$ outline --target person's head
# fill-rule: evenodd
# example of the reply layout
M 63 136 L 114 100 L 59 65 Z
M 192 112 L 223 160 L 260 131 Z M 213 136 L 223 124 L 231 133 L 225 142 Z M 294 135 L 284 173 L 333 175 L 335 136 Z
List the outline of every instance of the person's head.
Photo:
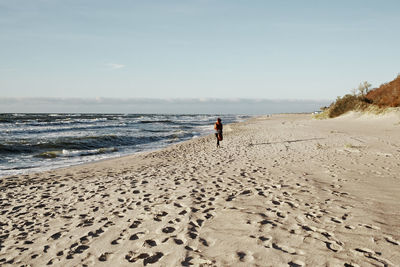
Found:
M 220 117 L 219 119 L 218 117 L 217 120 L 220 124 L 221 120 Z

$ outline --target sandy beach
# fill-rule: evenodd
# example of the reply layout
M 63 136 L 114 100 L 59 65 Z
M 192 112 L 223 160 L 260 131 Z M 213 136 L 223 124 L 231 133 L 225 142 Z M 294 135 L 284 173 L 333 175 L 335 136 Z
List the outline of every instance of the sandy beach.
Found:
M 383 116 L 361 115 L 355 113 L 328 120 L 314 120 L 310 114 L 277 115 L 257 117 L 244 122 L 225 126 L 221 148 L 216 149 L 214 136 L 201 137 L 157 151 L 45 172 L 4 178 L 0 178 L 0 266 L 282 266 L 400 266 L 400 113 L 393 113 Z

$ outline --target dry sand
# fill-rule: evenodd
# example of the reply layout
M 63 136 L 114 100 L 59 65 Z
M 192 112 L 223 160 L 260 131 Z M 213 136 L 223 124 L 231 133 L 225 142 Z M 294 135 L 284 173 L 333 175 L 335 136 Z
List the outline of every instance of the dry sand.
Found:
M 330 120 L 315 120 L 309 115 L 278 115 L 255 118 L 243 123 L 226 126 L 222 147 L 217 150 L 213 136 L 199 138 L 158 151 L 47 172 L 0 179 L 0 265 L 27 266 L 190 266 L 400 266 L 400 114 L 383 117 L 360 116 L 353 114 Z

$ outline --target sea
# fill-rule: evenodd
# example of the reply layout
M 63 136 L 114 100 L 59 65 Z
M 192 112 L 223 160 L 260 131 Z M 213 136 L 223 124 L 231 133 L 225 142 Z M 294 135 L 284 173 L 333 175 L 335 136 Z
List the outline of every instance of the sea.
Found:
M 213 132 L 213 125 L 218 116 L 211 114 L 183 115 L 158 114 L 62 114 L 2 113 L 0 117 L 0 177 L 36 172 L 85 163 L 159 149 L 170 145 L 209 134 Z M 222 115 L 221 118 L 224 124 L 243 121 L 252 116 L 246 115 Z

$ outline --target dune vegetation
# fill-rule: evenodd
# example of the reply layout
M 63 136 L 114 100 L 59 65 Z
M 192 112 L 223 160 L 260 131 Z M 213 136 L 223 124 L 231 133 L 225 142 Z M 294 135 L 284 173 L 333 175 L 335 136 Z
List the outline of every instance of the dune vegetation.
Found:
M 337 117 L 350 111 L 364 111 L 376 113 L 381 113 L 386 111 L 390 108 L 396 107 L 400 107 L 400 73 L 393 81 L 383 84 L 377 88 L 371 89 L 371 85 L 367 82 L 360 83 L 358 87 L 351 90 L 351 94 L 347 94 L 342 97 L 337 97 L 336 101 L 332 103 L 329 107 L 322 108 L 322 113 L 316 115 L 315 117 L 320 119 Z

